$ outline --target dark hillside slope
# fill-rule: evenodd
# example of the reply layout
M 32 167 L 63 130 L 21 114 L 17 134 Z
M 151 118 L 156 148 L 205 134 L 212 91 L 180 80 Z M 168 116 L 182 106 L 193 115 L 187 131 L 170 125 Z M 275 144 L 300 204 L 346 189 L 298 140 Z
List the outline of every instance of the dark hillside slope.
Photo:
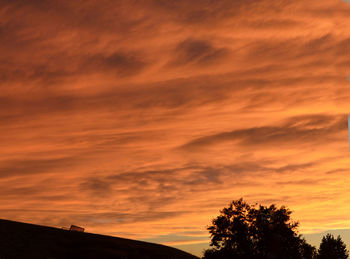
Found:
M 165 246 L 151 243 L 95 234 L 69 231 L 61 229 L 49 227 L 4 220 L 0 220 L 0 259 L 21 258 L 33 258 L 37 259 L 46 258 L 54 259 L 59 258 L 87 258 L 106 259 L 110 258 L 123 259 L 194 259 L 198 258 L 180 250 Z

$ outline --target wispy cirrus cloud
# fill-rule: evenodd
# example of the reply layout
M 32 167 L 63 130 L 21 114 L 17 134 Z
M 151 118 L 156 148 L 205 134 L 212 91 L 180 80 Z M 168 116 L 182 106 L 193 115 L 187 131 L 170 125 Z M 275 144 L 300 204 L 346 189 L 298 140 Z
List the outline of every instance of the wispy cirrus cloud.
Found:
M 227 142 L 232 142 L 244 146 L 263 146 L 277 144 L 280 146 L 284 144 L 287 145 L 292 145 L 299 144 L 300 146 L 306 143 L 310 144 L 315 143 L 316 145 L 324 142 L 328 142 L 330 138 L 340 132 L 344 132 L 347 130 L 346 119 L 345 115 L 332 116 L 322 115 L 306 115 L 290 119 L 286 122 L 278 126 L 272 126 L 256 127 L 244 129 L 240 129 L 229 132 L 225 132 L 199 138 L 191 141 L 182 146 L 182 148 L 192 150 L 204 148 L 211 145 L 221 144 Z
M 103 0 L 97 1 L 2 1 L 0 11 L 0 194 L 2 215 L 7 218 L 59 226 L 75 222 L 84 225 L 90 231 L 136 238 L 156 238 L 157 242 L 177 244 L 198 241 L 195 236 L 183 232 L 188 231 L 206 236 L 205 227 L 216 213 L 232 199 L 243 197 L 249 201 L 284 204 L 292 208 L 304 231 L 312 232 L 316 220 L 320 230 L 336 226 L 349 227 L 344 217 L 350 211 L 348 199 L 348 137 L 345 114 L 350 110 L 349 73 L 349 32 L 350 6 L 342 1 L 219 1 L 146 1 L 140 2 Z

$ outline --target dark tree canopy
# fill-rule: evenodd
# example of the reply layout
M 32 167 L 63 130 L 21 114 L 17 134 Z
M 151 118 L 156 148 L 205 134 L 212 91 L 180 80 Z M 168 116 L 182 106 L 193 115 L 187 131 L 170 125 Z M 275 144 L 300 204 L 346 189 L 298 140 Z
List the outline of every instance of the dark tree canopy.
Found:
M 345 245 L 340 236 L 339 235 L 336 239 L 332 234 L 327 234 L 327 235 L 323 237 L 318 252 L 318 259 L 330 259 L 328 258 L 337 259 L 347 259 L 348 257 L 348 252 Z
M 315 257 L 315 248 L 310 245 L 297 233 L 298 223 L 291 220 L 290 216 L 292 212 L 284 206 L 277 208 L 274 204 L 268 207 L 260 205 L 249 205 L 242 199 L 232 201 L 229 207 L 223 209 L 218 217 L 212 220 L 212 225 L 207 228 L 211 236 L 211 241 L 210 245 L 214 247 L 205 251 L 203 258 L 207 259 L 212 258 L 219 258 L 224 259 L 228 258 L 241 259 L 271 259 L 275 258 L 282 259 L 310 259 Z

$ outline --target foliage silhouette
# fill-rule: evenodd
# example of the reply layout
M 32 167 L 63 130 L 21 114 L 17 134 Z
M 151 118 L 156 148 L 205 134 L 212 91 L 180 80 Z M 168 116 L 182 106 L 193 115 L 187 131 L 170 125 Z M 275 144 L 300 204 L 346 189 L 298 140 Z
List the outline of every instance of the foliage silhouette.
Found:
M 301 258 L 306 259 L 316 259 L 318 254 L 317 253 L 317 249 L 313 246 L 307 243 L 305 239 L 303 238 L 301 242 L 301 249 L 300 249 L 302 256 Z
M 347 259 L 348 257 L 348 252 L 345 245 L 340 236 L 336 237 L 335 239 L 333 235 L 330 234 L 325 235 L 327 236 L 323 236 L 318 253 L 318 259 L 331 259 L 329 258 L 336 259 Z
M 211 242 L 210 244 L 213 248 L 206 250 L 203 257 L 205 259 L 214 259 L 218 258 L 225 259 L 272 259 L 276 258 L 281 259 L 314 259 L 316 254 L 316 249 L 310 245 L 297 233 L 298 223 L 291 220 L 290 216 L 292 212 L 284 206 L 277 208 L 274 204 L 268 207 L 260 205 L 249 205 L 242 199 L 232 201 L 228 207 L 220 211 L 220 215 L 212 220 L 212 225 L 207 228 L 211 236 Z

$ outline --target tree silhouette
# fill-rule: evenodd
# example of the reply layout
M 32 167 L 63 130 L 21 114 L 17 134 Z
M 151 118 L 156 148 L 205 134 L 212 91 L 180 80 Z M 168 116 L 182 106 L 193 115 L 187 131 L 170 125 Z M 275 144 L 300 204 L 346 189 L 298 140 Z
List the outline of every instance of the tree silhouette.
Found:
M 323 236 L 318 253 L 318 259 L 331 259 L 329 258 L 336 259 L 347 259 L 348 257 L 348 252 L 345 245 L 340 236 L 339 236 L 335 239 L 333 235 L 329 234 L 325 235 L 327 236 Z
M 228 258 L 243 259 L 271 259 L 275 258 L 282 259 L 293 259 L 297 258 L 304 259 L 310 259 L 314 258 L 315 252 L 315 248 L 308 244 L 297 233 L 298 222 L 292 222 L 290 216 L 292 212 L 284 206 L 277 208 L 274 204 L 268 207 L 260 205 L 249 205 L 241 199 L 232 201 L 228 208 L 221 210 L 219 216 L 212 220 L 212 225 L 207 228 L 211 236 L 211 241 L 210 245 L 214 247 L 205 251 L 203 259 L 212 259 L 219 258 L 224 259 Z
M 318 254 L 317 255 L 317 251 L 315 247 L 307 243 L 305 239 L 303 238 L 302 238 L 300 246 L 300 250 L 302 257 L 300 258 L 307 259 L 316 259 Z

